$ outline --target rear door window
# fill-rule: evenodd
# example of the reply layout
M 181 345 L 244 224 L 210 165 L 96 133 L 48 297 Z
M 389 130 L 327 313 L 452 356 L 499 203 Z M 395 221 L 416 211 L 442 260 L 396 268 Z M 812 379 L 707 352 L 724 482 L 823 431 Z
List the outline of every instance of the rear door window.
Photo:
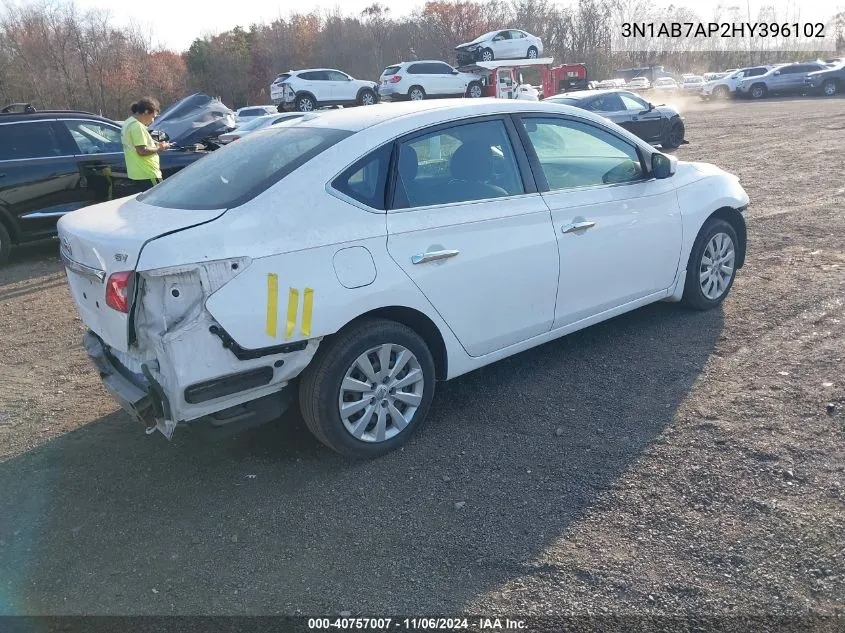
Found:
M 51 122 L 45 121 L 35 121 L 30 122 L 0 125 L 0 160 L 11 160 L 55 157 L 72 154 L 63 147 L 56 134 Z
M 351 135 L 350 131 L 336 129 L 282 126 L 252 133 L 188 166 L 166 179 L 153 189 L 139 196 L 138 200 L 154 206 L 192 210 L 232 208 L 246 203 L 295 170 L 341 140 Z
M 448 204 L 518 195 L 525 192 L 513 148 L 503 120 L 495 120 L 458 125 L 420 136 L 401 144 L 398 157 L 394 199 L 392 207 L 396 209 Z
M 73 138 L 81 154 L 117 153 L 123 151 L 119 130 L 106 124 L 94 121 L 80 120 L 65 120 L 61 122 L 67 129 Z

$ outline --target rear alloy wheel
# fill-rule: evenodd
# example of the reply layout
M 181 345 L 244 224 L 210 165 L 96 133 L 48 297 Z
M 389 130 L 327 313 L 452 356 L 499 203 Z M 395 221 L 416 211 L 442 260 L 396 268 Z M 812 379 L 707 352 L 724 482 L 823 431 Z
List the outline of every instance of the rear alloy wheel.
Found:
M 836 81 L 831 79 L 827 79 L 824 83 L 822 87 L 823 93 L 826 96 L 831 97 L 836 95 L 838 91 L 838 86 Z
M 417 86 L 413 86 L 409 91 L 408 96 L 411 101 L 419 101 L 425 99 L 425 92 L 421 87 Z
M 469 85 L 469 87 L 467 92 L 467 96 L 471 98 L 478 98 L 482 97 L 483 93 L 482 87 L 478 82 L 474 82 Z
M 482 52 L 481 56 L 481 60 L 486 62 L 493 61 L 494 57 L 493 51 L 489 48 L 485 48 Z
M 308 95 L 302 95 L 298 97 L 297 96 L 295 104 L 298 111 L 303 112 L 310 112 L 316 109 L 316 104 L 313 98 Z
M 701 310 L 711 309 L 719 305 L 726 297 L 732 286 L 736 272 L 738 241 L 735 230 L 728 222 L 720 219 L 712 219 L 705 224 L 697 238 L 689 258 L 683 298 L 683 303 L 689 307 Z
M 359 105 L 365 106 L 370 105 L 374 105 L 376 102 L 376 97 L 374 91 L 367 89 L 363 89 L 360 94 L 358 101 Z
M 756 84 L 750 89 L 750 94 L 753 99 L 760 99 L 765 96 L 767 91 L 766 87 L 762 84 Z
M 527 54 L 527 58 L 530 59 L 536 59 L 538 56 L 538 52 L 536 47 L 532 46 L 528 48 Z
M 422 338 L 410 328 L 397 322 L 379 319 L 361 322 L 322 344 L 312 362 L 305 371 L 300 386 L 300 405 L 307 426 L 319 441 L 339 453 L 355 458 L 372 458 L 396 449 L 423 425 L 433 396 L 435 377 L 433 357 Z

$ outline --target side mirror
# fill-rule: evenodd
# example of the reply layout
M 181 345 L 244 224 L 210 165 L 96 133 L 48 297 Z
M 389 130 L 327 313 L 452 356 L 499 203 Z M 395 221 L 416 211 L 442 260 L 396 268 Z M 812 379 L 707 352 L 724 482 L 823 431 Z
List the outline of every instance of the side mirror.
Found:
M 456 70 L 452 70 L 450 74 L 453 75 L 458 75 L 459 73 L 460 72 Z
M 772 74 L 775 76 L 779 76 L 781 73 L 781 71 L 776 71 L 776 72 Z
M 650 112 L 654 110 L 655 108 L 654 103 L 653 105 L 650 101 L 648 104 L 648 112 Z
M 676 168 L 676 159 L 661 153 L 654 153 L 651 160 L 652 166 L 652 173 L 655 178 L 660 179 L 664 179 L 674 175 Z

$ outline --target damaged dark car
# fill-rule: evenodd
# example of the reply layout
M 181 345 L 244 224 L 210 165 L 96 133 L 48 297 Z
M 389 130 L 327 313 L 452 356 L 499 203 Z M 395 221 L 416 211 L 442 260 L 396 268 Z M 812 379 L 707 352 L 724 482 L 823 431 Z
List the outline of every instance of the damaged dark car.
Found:
M 566 93 L 547 98 L 545 101 L 578 107 L 598 114 L 621 126 L 642 139 L 654 145 L 659 145 L 665 149 L 674 149 L 686 143 L 684 119 L 676 109 L 667 105 L 654 105 L 633 92 L 621 90 L 591 90 Z

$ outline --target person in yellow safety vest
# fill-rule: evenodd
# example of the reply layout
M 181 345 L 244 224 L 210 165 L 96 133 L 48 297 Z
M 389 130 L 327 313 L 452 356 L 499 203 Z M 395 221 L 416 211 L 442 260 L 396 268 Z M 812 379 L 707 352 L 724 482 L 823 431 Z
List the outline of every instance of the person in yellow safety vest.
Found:
M 122 124 L 121 137 L 128 177 L 132 183 L 133 193 L 145 191 L 162 181 L 162 177 L 158 154 L 170 148 L 170 143 L 154 141 L 148 129 L 160 111 L 160 104 L 155 98 L 145 97 L 132 104 L 131 109 L 131 116 Z

